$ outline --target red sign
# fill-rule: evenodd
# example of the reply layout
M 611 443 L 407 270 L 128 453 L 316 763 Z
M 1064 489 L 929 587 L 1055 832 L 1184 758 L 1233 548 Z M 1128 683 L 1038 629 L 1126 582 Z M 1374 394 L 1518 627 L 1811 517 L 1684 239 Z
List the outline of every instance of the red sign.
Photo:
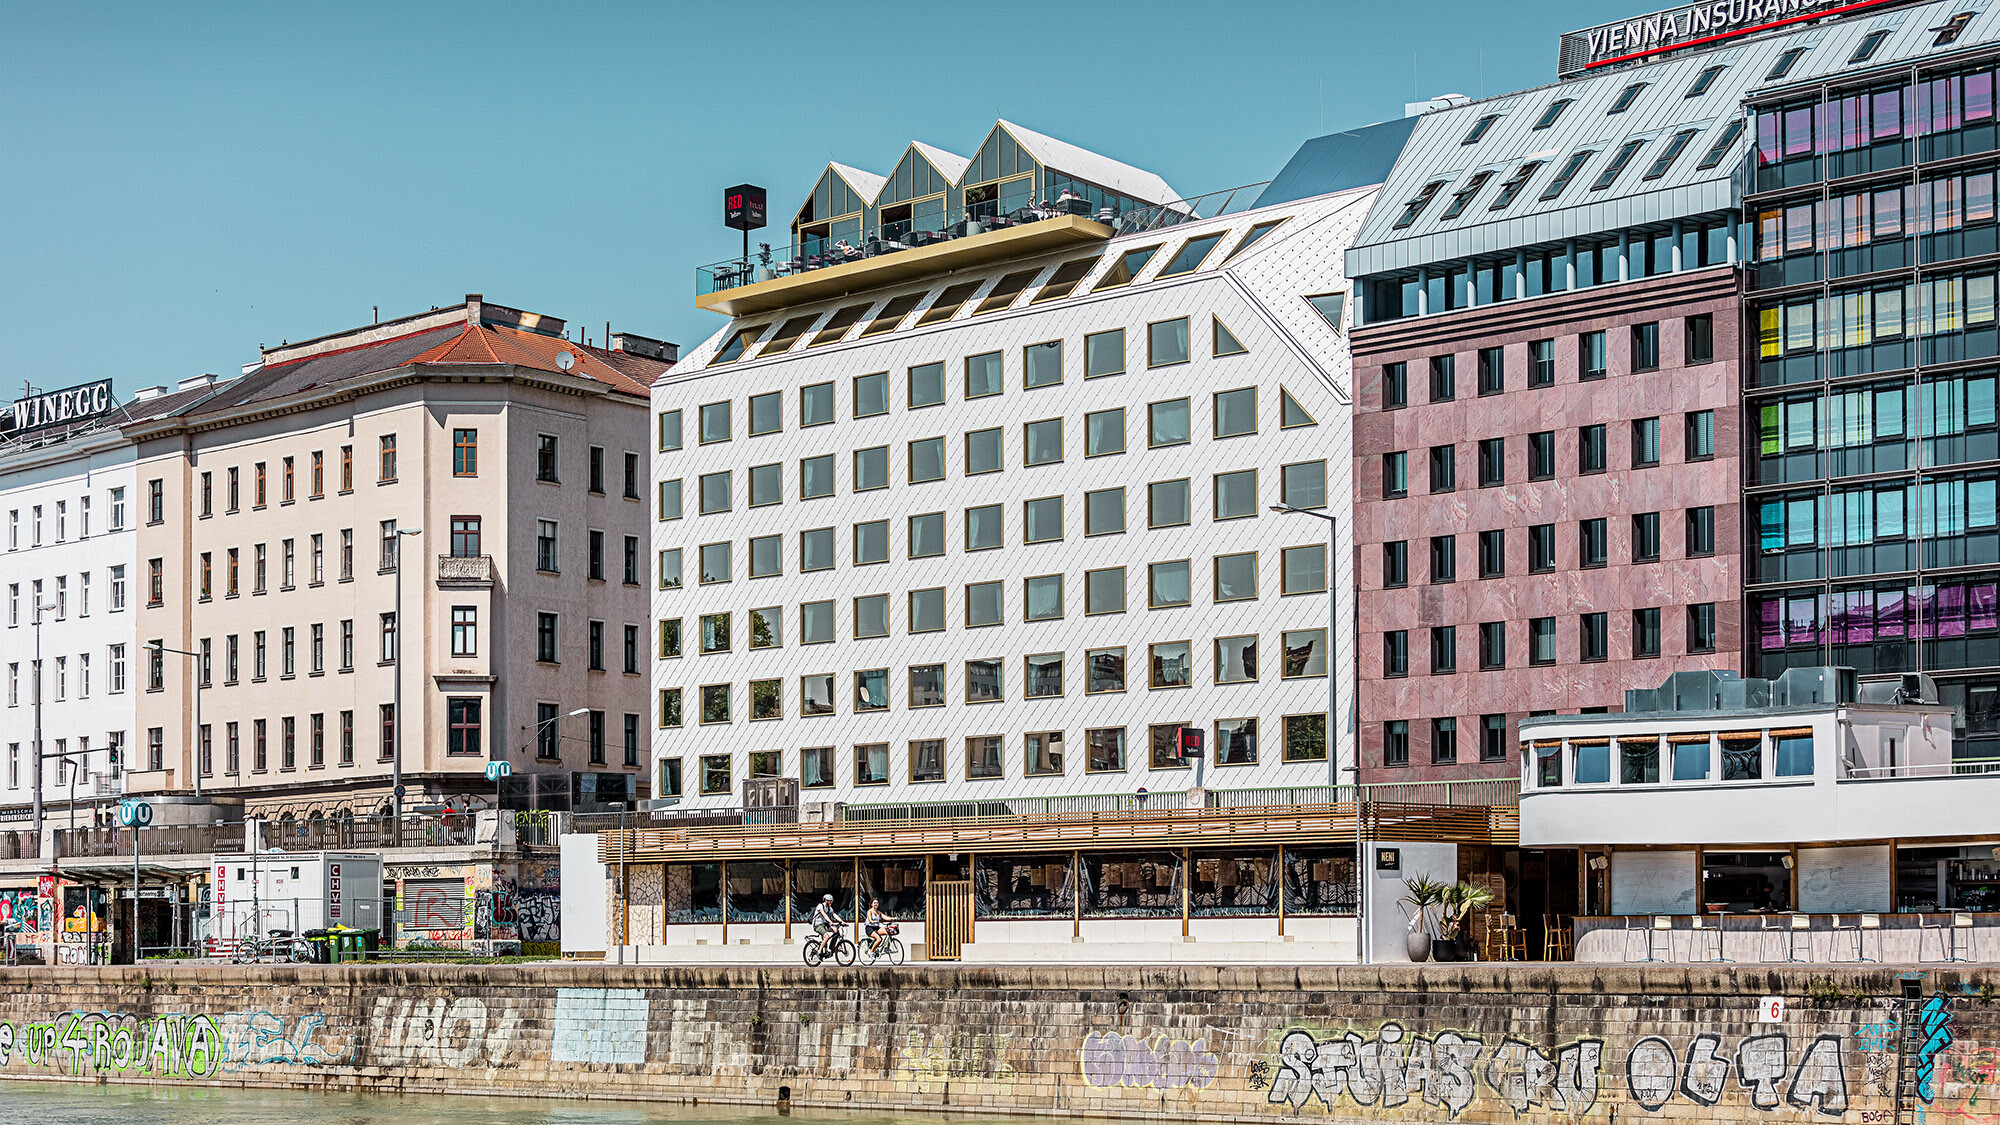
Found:
M 340 867 L 339 863 L 330 863 L 329 868 L 329 921 L 336 920 L 341 917 L 341 890 Z

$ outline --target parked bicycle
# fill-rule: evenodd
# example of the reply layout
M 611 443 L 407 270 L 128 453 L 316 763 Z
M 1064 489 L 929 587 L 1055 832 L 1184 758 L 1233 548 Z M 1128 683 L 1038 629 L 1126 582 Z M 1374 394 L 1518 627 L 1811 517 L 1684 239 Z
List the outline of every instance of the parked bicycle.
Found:
M 863 940 L 861 951 L 867 964 L 871 965 L 883 959 L 893 965 L 903 965 L 906 955 L 906 950 L 899 936 L 900 929 L 898 924 L 893 922 L 882 925 L 876 934 Z
M 844 933 L 835 930 L 830 936 L 814 935 L 804 944 L 803 957 L 806 965 L 817 968 L 826 960 L 831 959 L 843 966 L 851 966 L 854 962 L 857 950 L 856 944 Z
M 283 962 L 304 963 L 313 960 L 312 944 L 287 929 L 276 929 L 264 934 L 254 934 L 239 940 L 231 959 L 237 964 L 261 963 L 267 960 Z

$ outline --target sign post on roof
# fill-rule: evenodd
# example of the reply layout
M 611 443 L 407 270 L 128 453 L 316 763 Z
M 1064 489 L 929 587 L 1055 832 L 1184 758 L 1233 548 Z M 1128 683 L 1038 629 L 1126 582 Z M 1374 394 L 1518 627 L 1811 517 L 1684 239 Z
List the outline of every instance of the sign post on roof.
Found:
M 13 402 L 10 415 L 4 419 L 11 424 L 11 433 L 17 435 L 111 413 L 117 406 L 110 379 L 53 391 L 32 394 Z
M 1569 79 L 1604 67 L 1652 59 L 1669 52 L 1712 44 L 1759 32 L 1815 20 L 1846 15 L 1904 0 L 1704 0 L 1700 2 L 1564 34 L 1559 47 L 1558 78 Z

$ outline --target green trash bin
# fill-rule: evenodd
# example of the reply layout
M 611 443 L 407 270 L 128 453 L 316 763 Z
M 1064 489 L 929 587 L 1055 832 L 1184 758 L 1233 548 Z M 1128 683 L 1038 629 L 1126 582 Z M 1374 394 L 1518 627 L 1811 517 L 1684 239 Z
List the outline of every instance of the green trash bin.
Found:
M 371 928 L 363 928 L 353 931 L 353 936 L 357 944 L 358 959 L 367 960 L 369 955 L 380 951 L 380 930 Z

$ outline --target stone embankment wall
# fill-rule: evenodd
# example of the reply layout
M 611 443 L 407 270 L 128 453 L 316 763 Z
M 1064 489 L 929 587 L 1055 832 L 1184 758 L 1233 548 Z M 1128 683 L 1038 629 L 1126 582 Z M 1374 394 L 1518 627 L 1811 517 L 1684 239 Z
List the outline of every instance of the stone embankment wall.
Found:
M 2000 1123 L 2000 1014 L 1987 968 L 1903 972 L 1892 968 L 1805 971 L 1511 966 L 1400 968 L 915 967 L 817 972 L 797 968 L 569 966 L 464 966 L 47 968 L 0 970 L 0 1077 L 707 1101 L 795 1105 L 1254 1121 L 1301 1116 L 1343 1122 L 1848 1122 Z M 1907 1116 L 1897 1117 L 1898 1047 L 1906 1027 L 1918 1032 L 1902 1063 L 1919 1095 Z

